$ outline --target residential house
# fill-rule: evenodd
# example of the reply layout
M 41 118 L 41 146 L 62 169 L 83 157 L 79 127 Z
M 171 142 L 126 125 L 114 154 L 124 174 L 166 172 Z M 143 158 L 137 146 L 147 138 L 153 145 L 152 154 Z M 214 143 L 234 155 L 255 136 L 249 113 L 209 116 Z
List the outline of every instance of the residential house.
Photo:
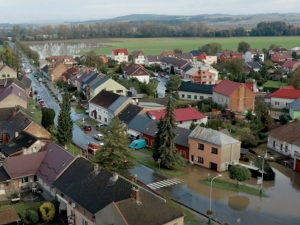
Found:
M 10 194 L 14 193 L 18 193 L 22 190 L 27 190 L 33 188 L 36 184 L 37 178 L 35 174 L 46 154 L 46 152 L 37 152 L 37 153 L 25 155 L 20 155 L 18 156 L 5 158 L 3 163 L 3 167 L 11 179 L 6 183 L 6 184 L 4 189 L 6 193 Z
M 68 67 L 64 64 L 62 63 L 58 63 L 58 65 L 57 65 L 53 68 L 54 69 L 50 71 L 50 74 L 49 73 L 49 69 L 48 72 L 48 78 L 49 76 L 50 75 L 50 78 L 52 82 L 55 82 L 63 80 L 62 74 L 66 71 L 67 71 Z
M 192 68 L 185 72 L 185 79 L 190 80 L 193 82 L 191 83 L 202 84 L 216 84 L 217 79 L 218 81 L 218 76 L 216 76 L 216 74 L 210 72 L 205 70 L 201 70 L 193 67 L 194 68 Z
M 160 60 L 166 56 L 160 55 L 156 55 L 158 56 L 153 55 L 155 56 L 146 56 L 145 59 L 145 64 L 146 66 L 155 65 L 160 65 L 161 63 L 161 61 Z
M 48 79 L 49 80 L 50 80 L 49 75 L 49 66 L 48 65 L 44 65 L 40 70 L 40 72 L 44 78 Z
M 56 195 L 56 191 L 53 184 L 59 174 L 74 160 L 74 156 L 62 147 L 54 142 L 49 142 L 43 147 L 42 151 L 46 153 L 35 174 L 37 178 L 37 187 L 43 190 L 42 195 L 48 199 L 54 199 Z
M 259 62 L 264 62 L 265 60 L 265 55 L 263 51 L 258 49 L 250 49 L 249 51 L 245 52 L 243 58 L 244 58 L 246 63 L 249 62 L 253 62 L 254 60 L 254 58 L 257 54 L 259 57 Z
M 86 159 L 82 157 L 77 157 L 59 176 L 53 185 L 57 190 L 57 197 L 61 204 L 67 211 L 67 216 L 70 224 L 100 224 L 137 225 L 142 224 L 173 225 L 184 225 L 184 215 L 168 205 L 164 199 L 138 186 L 137 184 L 125 179 L 117 174 L 113 174 L 99 167 Z
M 103 64 L 107 64 L 109 60 L 108 59 L 108 58 L 103 55 L 100 55 L 99 58 L 102 59 L 103 63 Z
M 206 128 L 199 126 L 197 126 L 191 133 L 188 138 L 189 146 L 190 161 L 195 164 L 220 172 L 228 170 L 228 165 L 235 162 L 239 162 L 241 147 L 241 142 L 219 131 L 214 130 Z
M 129 57 L 128 50 L 126 49 L 115 49 L 112 51 L 111 58 L 114 60 L 118 61 L 119 63 L 124 62 L 128 62 L 128 55 Z
M 293 48 L 289 51 L 292 52 L 297 52 L 295 53 L 300 54 L 300 47 L 298 46 Z
M 218 63 L 217 62 L 217 58 L 218 60 L 217 56 L 208 56 L 204 51 L 198 50 L 194 50 L 190 52 L 193 56 L 195 60 L 199 61 L 203 61 L 206 64 L 210 65 Z
M 76 75 L 79 69 L 77 68 L 70 68 L 66 70 L 62 75 L 62 79 L 63 81 L 69 83 L 67 84 L 71 84 L 70 79 L 72 77 Z
M 200 84 L 190 83 L 186 82 L 182 82 L 178 90 L 178 94 L 180 99 L 194 100 L 197 101 L 205 99 L 212 99 L 213 95 L 213 89 L 215 86 L 216 85 Z
M 289 104 L 289 114 L 293 120 L 297 118 L 300 119 L 300 98 L 299 98 L 295 100 Z
M 127 125 L 132 119 L 143 111 L 143 108 L 137 105 L 132 104 L 128 104 L 119 114 L 118 117 L 123 123 Z
M 259 72 L 260 68 L 261 70 L 262 65 L 260 63 L 256 62 L 251 62 L 252 61 L 248 62 L 245 62 L 244 67 L 245 70 L 248 71 L 252 70 L 256 72 Z
M 31 91 L 31 88 L 32 80 L 27 77 L 28 76 L 23 76 L 22 80 L 20 81 L 24 84 L 25 90 L 27 95 L 29 95 Z
M 189 160 L 189 147 L 188 138 L 190 134 L 192 131 L 189 129 L 178 127 L 176 127 L 175 134 L 176 132 L 175 143 L 176 149 L 177 149 L 182 157 Z M 156 121 L 151 121 L 144 129 L 142 132 L 145 140 L 146 140 L 147 144 L 149 147 L 153 147 L 155 139 L 155 136 L 158 130 L 157 125 L 158 122 Z
M 224 62 L 232 59 L 239 58 L 243 58 L 243 53 L 237 52 L 239 51 L 226 50 L 222 50 L 224 51 L 220 51 L 217 55 L 218 55 L 218 59 L 220 62 Z
M 211 73 L 214 73 L 217 81 L 218 79 L 218 77 L 219 71 L 217 70 L 213 67 L 212 66 L 201 61 L 198 61 L 196 65 L 193 67 L 197 68 L 202 71 L 207 71 Z
M 293 58 L 290 52 L 274 52 L 271 56 L 271 61 L 279 63 L 285 62 L 291 60 L 293 60 Z
M 144 55 L 143 51 L 136 51 L 133 53 L 132 60 L 134 64 L 145 64 L 145 53 Z
M 207 122 L 207 116 L 206 116 L 197 110 L 197 109 L 190 107 L 191 108 L 187 108 L 175 109 L 174 111 L 175 117 L 177 124 L 178 127 L 187 128 L 188 130 L 191 124 L 191 123 L 204 124 L 208 123 Z M 160 119 L 165 117 L 165 110 L 150 110 L 146 113 L 154 120 L 159 121 Z
M 95 75 L 95 72 L 92 70 L 85 70 L 79 78 L 78 77 L 76 84 L 77 82 L 77 91 L 83 91 L 83 87 L 85 83 L 86 85 L 86 81 L 90 79 L 91 77 Z
M 278 47 L 276 48 L 270 49 L 269 51 L 269 55 L 273 55 L 275 53 L 285 53 L 289 52 L 287 48 Z
M 90 117 L 100 122 L 105 124 L 109 124 L 110 123 L 112 118 L 119 114 L 131 101 L 131 99 L 105 90 L 102 90 L 95 96 L 89 101 L 89 112 Z
M 227 109 L 238 112 L 243 112 L 246 110 L 254 110 L 255 94 L 250 88 L 248 88 L 246 84 L 234 82 L 229 80 L 224 80 L 214 87 L 213 92 L 213 101 L 219 104 L 224 105 Z
M 281 67 L 288 73 L 290 73 L 294 71 L 294 70 L 300 66 L 300 61 L 286 61 Z
M 57 62 L 61 63 L 65 65 L 69 68 L 74 66 L 78 64 L 78 62 L 72 57 L 74 56 L 61 55 L 57 55 L 59 56 L 50 56 L 49 58 L 51 62 Z
M 161 55 L 165 57 L 174 57 L 175 53 L 174 51 L 164 51 Z
M 297 99 L 300 98 L 300 90 L 298 90 L 293 86 L 287 86 L 289 87 L 284 87 L 279 89 L 271 94 L 270 97 L 270 106 L 271 108 L 284 109 L 289 109 L 289 107 L 290 103 L 291 103 Z
M 44 146 L 46 142 L 42 140 L 41 140 L 34 136 L 24 131 L 20 132 L 22 133 L 17 134 L 15 138 L 14 138 L 9 142 L 0 145 L 0 154 L 4 157 L 10 157 L 20 155 L 26 155 L 35 153 L 40 151 L 43 146 Z
M 179 59 L 180 60 L 184 60 L 192 64 L 194 64 L 195 61 L 196 63 L 196 61 L 191 53 L 174 53 L 176 54 L 172 57 Z
M 2 164 L 3 164 L 1 161 L 0 170 L 0 194 L 2 195 L 7 194 L 9 194 L 5 192 L 8 191 L 9 191 L 10 187 L 8 187 L 10 183 L 11 179 L 10 177 L 4 168 Z
M 48 61 L 46 60 L 40 60 L 39 63 L 39 70 L 41 73 L 42 68 L 47 65 L 48 65 Z
M 127 79 L 136 78 L 141 82 L 149 83 L 150 75 L 148 71 L 142 66 L 137 64 L 128 64 L 124 69 L 123 77 Z
M 136 116 L 127 124 L 128 129 L 127 131 L 127 135 L 128 134 L 134 139 L 143 139 L 143 131 L 146 126 L 152 121 L 152 118 L 150 117 L 146 114 L 140 114 Z
M 17 78 L 17 71 L 10 67 L 11 66 L 5 65 L 0 65 L 0 79 L 13 78 Z
M 268 142 L 267 146 L 271 149 L 278 152 L 283 155 L 288 156 L 289 156 L 294 159 L 294 169 L 300 173 L 300 122 L 296 121 L 293 121 L 282 126 L 274 129 L 268 132 Z
M 28 105 L 28 97 L 24 89 L 20 88 L 19 86 L 14 83 L 9 86 L 1 93 L 0 94 L 0 109 L 4 108 L 8 108 L 13 107 L 17 105 L 19 105 L 26 109 L 27 109 Z
M 79 69 L 78 71 L 74 76 L 70 77 L 70 83 L 75 87 L 77 87 L 77 82 L 78 84 L 77 80 L 87 71 L 93 71 L 93 68 L 84 67 L 84 68 Z
M 98 81 L 105 78 L 105 75 L 103 74 L 96 73 L 94 74 L 88 78 L 85 82 L 81 83 L 83 84 L 82 87 L 82 91 L 84 94 L 87 100 L 89 100 L 91 97 L 91 90 L 90 90 L 92 85 Z
M 185 60 L 169 57 L 165 57 L 161 59 L 161 66 L 160 64 L 161 69 L 170 73 L 174 70 L 174 73 L 180 75 L 184 74 L 183 73 L 183 68 L 189 65 L 189 63 Z

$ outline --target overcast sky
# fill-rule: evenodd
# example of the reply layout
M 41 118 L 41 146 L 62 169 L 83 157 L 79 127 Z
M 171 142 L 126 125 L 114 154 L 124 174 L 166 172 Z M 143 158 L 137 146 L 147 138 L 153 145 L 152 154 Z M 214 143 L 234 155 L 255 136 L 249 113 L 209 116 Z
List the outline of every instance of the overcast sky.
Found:
M 103 19 L 132 14 L 155 14 L 178 15 L 186 15 L 209 14 L 219 13 L 228 14 L 243 14 L 272 13 L 277 12 L 282 13 L 297 12 L 299 0 L 253 0 L 249 1 L 243 0 L 228 0 L 224 1 L 220 0 L 0 0 L 1 17 L 0 23 L 22 23 L 38 21 L 79 21 Z

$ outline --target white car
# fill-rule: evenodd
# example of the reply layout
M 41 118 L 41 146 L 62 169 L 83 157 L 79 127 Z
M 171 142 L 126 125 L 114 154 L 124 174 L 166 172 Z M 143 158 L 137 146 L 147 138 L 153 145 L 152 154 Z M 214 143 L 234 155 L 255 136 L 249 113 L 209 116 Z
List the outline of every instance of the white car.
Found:
M 95 133 L 94 138 L 99 141 L 103 139 L 104 136 L 103 135 L 99 133 L 100 134 L 96 134 Z

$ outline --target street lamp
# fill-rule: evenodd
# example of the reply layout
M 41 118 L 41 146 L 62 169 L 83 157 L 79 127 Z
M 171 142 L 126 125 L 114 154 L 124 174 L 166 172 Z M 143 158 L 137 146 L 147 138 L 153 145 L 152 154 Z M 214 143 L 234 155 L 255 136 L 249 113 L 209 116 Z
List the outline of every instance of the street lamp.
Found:
M 211 179 L 210 192 L 210 206 L 209 210 L 211 211 L 211 205 L 212 191 L 212 184 L 213 180 L 217 178 L 222 176 L 222 174 L 220 174 Z M 211 215 L 210 213 L 209 218 L 208 224 L 211 224 Z
M 263 157 L 259 155 L 258 156 L 258 157 L 263 159 L 261 173 L 262 171 L 262 178 L 260 191 L 260 195 L 262 195 L 263 191 L 263 183 L 264 171 L 264 167 L 265 159 L 267 156 L 267 150 L 264 157 Z

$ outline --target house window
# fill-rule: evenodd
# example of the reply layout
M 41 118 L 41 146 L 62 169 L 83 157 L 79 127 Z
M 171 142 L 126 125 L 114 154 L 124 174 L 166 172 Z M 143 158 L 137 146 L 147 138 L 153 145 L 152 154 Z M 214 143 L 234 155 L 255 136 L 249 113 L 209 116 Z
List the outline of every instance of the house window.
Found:
M 285 148 L 285 152 L 288 152 L 288 145 L 286 145 Z
M 197 119 L 194 119 L 193 122 L 197 122 Z
M 204 162 L 204 158 L 202 157 L 198 157 L 198 162 L 203 164 Z
M 208 97 L 208 99 L 212 99 L 212 97 Z
M 289 107 L 289 103 L 286 103 L 286 107 Z
M 3 74 L 2 77 L 5 78 L 7 76 Z
M 22 183 L 28 183 L 28 177 L 23 177 L 22 179 Z
M 204 97 L 202 96 L 200 96 L 200 99 L 204 99 Z
M 34 182 L 38 181 L 37 177 L 38 176 L 34 175 Z
M 197 95 L 194 95 L 194 99 L 197 99 Z
M 275 147 L 276 142 L 274 140 L 273 143 L 273 147 Z
M 107 122 L 107 118 L 105 118 L 105 122 Z
M 86 221 L 82 218 L 82 225 L 88 225 L 88 222 Z
M 10 76 L 8 73 L 7 77 L 9 78 Z
M 275 102 L 275 105 L 279 105 L 279 102 Z
M 100 116 L 99 114 L 98 119 L 101 120 L 101 115 Z
M 191 95 L 187 95 L 187 98 L 190 99 L 191 99 Z
M 70 210 L 70 216 L 74 215 L 74 214 L 73 210 Z
M 218 96 L 218 101 L 220 101 L 220 96 Z
M 186 157 L 186 152 L 182 150 L 181 149 L 180 154 L 181 156 Z
M 182 124 L 182 121 L 181 121 L 178 123 Z
M 283 148 L 283 144 L 280 145 L 280 149 L 282 152 Z
M 204 150 L 204 145 L 200 143 L 198 143 L 198 149 L 200 150 Z
M 212 146 L 211 153 L 215 154 L 218 154 L 218 149 L 213 147 Z
M 185 98 L 185 96 L 186 95 L 182 94 L 182 98 Z

